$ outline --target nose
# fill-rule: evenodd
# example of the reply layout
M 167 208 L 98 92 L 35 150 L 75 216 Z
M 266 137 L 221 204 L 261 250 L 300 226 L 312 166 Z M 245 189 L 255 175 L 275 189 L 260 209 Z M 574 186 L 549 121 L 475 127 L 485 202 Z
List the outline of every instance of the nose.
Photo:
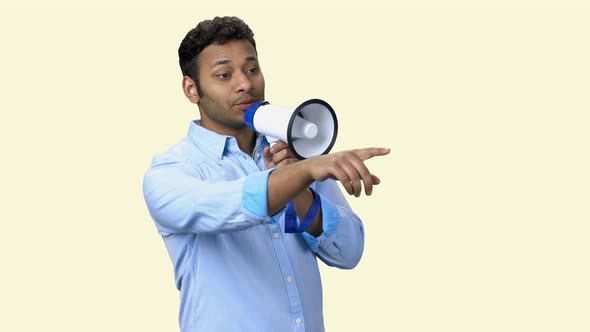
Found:
M 252 82 L 250 77 L 246 74 L 242 72 L 238 73 L 240 74 L 234 76 L 236 81 L 236 91 L 239 92 L 249 92 L 252 86 Z

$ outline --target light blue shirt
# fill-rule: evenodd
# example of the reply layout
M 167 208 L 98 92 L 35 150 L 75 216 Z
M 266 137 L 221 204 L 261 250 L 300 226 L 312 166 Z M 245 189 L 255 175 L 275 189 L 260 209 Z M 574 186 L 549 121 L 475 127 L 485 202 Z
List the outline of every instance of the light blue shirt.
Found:
M 179 325 L 182 331 L 260 332 L 305 331 L 309 332 L 324 331 L 322 307 L 322 290 L 317 258 L 331 266 L 347 269 L 353 268 L 360 260 L 364 246 L 364 232 L 361 220 L 353 213 L 335 181 L 329 180 L 312 184 L 312 188 L 320 195 L 323 220 L 323 234 L 316 238 L 307 233 L 284 233 L 284 209 L 271 217 L 267 211 L 267 181 L 271 170 L 266 169 L 261 151 L 269 144 L 261 135 L 257 139 L 254 154 L 250 156 L 240 150 L 235 138 L 217 134 L 202 127 L 196 122 L 191 122 L 187 136 L 163 154 L 155 156 L 144 177 L 143 192 L 149 211 L 165 244 L 173 264 L 176 286 L 180 293 Z

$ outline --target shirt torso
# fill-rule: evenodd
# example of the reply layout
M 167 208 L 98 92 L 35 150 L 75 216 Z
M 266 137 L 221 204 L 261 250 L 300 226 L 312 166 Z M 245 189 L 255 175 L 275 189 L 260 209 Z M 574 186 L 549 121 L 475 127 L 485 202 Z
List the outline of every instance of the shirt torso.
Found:
M 270 222 L 248 227 L 238 227 L 198 233 L 179 233 L 160 229 L 174 267 L 176 285 L 180 292 L 181 301 L 179 318 L 182 331 L 323 331 L 322 292 L 319 270 L 316 257 L 300 234 L 288 234 L 284 232 L 283 211 L 272 217 Z M 160 157 L 169 162 L 178 163 L 185 173 L 205 183 L 202 191 L 196 191 L 195 195 L 215 196 L 215 203 L 198 209 L 208 209 L 208 222 L 214 223 L 217 218 L 232 218 L 224 208 L 235 205 L 236 196 L 223 194 L 235 185 L 238 192 L 239 180 L 253 173 L 266 170 L 261 152 L 268 143 L 259 136 L 253 155 L 249 156 L 240 150 L 234 138 L 215 134 L 193 123 L 189 130 L 189 135 Z

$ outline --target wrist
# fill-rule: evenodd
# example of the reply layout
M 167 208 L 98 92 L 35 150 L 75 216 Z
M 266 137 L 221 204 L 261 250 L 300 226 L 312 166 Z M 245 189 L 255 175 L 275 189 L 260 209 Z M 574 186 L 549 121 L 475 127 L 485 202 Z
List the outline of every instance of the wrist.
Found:
M 314 178 L 313 171 L 313 164 L 310 159 L 306 159 L 296 163 L 299 165 L 303 168 L 303 172 L 304 181 L 309 184 L 310 184 L 317 180 Z
M 302 233 L 306 231 L 316 237 L 322 233 L 321 212 L 321 201 L 319 195 L 310 188 L 308 188 L 297 196 L 293 201 L 288 204 L 285 214 L 285 232 L 290 233 Z

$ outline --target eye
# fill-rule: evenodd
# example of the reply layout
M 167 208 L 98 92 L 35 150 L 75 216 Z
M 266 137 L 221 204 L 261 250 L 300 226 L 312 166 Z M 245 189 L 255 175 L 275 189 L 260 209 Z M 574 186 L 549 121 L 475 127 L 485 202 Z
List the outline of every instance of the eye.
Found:
M 247 72 L 253 74 L 258 72 L 259 70 L 259 68 L 257 67 L 253 67 L 249 69 L 248 68 Z
M 228 73 L 223 73 L 215 75 L 217 78 L 224 79 L 228 79 L 231 75 Z

